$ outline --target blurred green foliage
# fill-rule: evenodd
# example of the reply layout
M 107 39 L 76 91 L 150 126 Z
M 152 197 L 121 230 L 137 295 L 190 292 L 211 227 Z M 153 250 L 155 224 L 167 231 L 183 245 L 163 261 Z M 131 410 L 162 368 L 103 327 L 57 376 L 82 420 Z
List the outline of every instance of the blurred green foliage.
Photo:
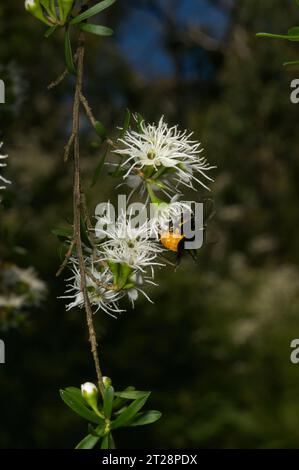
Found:
M 89 38 L 85 89 L 95 113 L 111 132 L 122 120 L 125 107 L 140 112 L 150 120 L 165 114 L 168 120 L 194 130 L 203 143 L 208 160 L 219 165 L 212 191 L 216 213 L 208 228 L 206 243 L 200 254 L 198 266 L 186 258 L 176 273 L 165 269 L 156 277 L 161 286 L 151 292 L 155 305 L 140 301 L 136 308 L 115 321 L 98 314 L 99 347 L 105 375 L 111 376 L 117 389 L 132 383 L 140 389 L 153 389 L 151 405 L 163 412 L 163 418 L 141 434 L 137 431 L 120 433 L 117 447 L 177 448 L 181 447 L 234 448 L 297 448 L 299 440 L 299 367 L 290 362 L 290 341 L 299 336 L 299 239 L 297 234 L 299 193 L 299 142 L 297 129 L 298 109 L 289 99 L 291 79 L 298 77 L 296 68 L 288 71 L 280 67 L 285 58 L 296 54 L 296 44 L 257 40 L 254 34 L 259 31 L 286 31 L 298 11 L 294 2 L 236 2 L 228 13 L 228 25 L 220 42 L 214 29 L 190 36 L 184 29 L 177 34 L 175 10 L 156 18 L 163 33 L 162 46 L 175 66 L 173 75 L 148 80 L 133 67 L 118 42 L 117 31 L 135 10 L 144 6 L 155 14 L 158 1 L 122 2 L 107 14 L 107 22 L 116 32 L 116 39 Z M 70 125 L 72 78 L 49 94 L 45 86 L 63 70 L 62 36 L 56 35 L 51 42 L 42 39 L 43 28 L 24 11 L 23 2 L 12 0 L 0 5 L 0 76 L 7 82 L 7 105 L 0 107 L 0 130 L 10 155 L 7 176 L 14 182 L 1 206 L 1 258 L 22 266 L 33 265 L 48 285 L 48 296 L 41 309 L 32 312 L 27 326 L 4 334 L 7 364 L 0 368 L 1 411 L 0 448 L 71 448 L 84 434 L 81 421 L 61 403 L 57 389 L 93 379 L 94 373 L 88 346 L 83 311 L 65 312 L 63 302 L 57 298 L 64 290 L 63 279 L 55 279 L 55 271 L 61 259 L 60 246 L 51 231 L 57 225 L 64 225 L 71 217 L 71 167 L 62 163 L 62 151 Z M 102 154 L 94 143 L 96 137 L 83 121 L 84 182 L 89 187 Z M 115 182 L 104 176 L 88 191 L 88 202 L 92 211 L 97 202 L 110 198 Z M 186 55 L 196 57 L 193 78 L 185 78 L 183 64 Z M 204 40 L 206 32 L 215 35 L 214 43 Z

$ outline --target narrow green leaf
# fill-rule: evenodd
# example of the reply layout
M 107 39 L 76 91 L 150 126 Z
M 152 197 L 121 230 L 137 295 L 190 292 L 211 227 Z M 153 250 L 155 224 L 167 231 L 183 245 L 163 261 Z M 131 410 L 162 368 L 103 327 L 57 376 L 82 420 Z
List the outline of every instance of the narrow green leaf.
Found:
M 129 128 L 130 124 L 131 116 L 131 111 L 130 113 L 129 109 L 126 109 L 124 120 L 123 126 L 121 134 L 122 138 L 123 137 Z
M 272 34 L 270 33 L 257 33 L 256 35 L 257 37 L 268 38 L 279 39 L 283 39 L 291 41 L 299 41 L 299 34 L 293 35 Z
M 109 434 L 108 434 L 102 439 L 101 448 L 102 449 L 109 449 Z
M 142 398 L 134 400 L 125 410 L 125 411 L 118 416 L 115 421 L 112 422 L 112 429 L 115 429 L 124 426 L 130 422 L 134 417 L 141 409 L 143 407 L 150 395 L 150 392 L 148 392 L 147 395 Z
M 109 439 L 109 445 L 110 449 L 115 449 L 116 447 L 114 439 L 111 433 L 110 432 Z
M 48 28 L 44 35 L 45 38 L 49 38 L 56 30 L 59 27 L 56 25 L 54 26 L 52 26 Z
M 97 25 L 89 23 L 83 23 L 81 24 L 80 25 L 80 29 L 85 32 L 93 34 L 100 36 L 110 36 L 114 34 L 114 31 L 110 28 L 101 25 Z
M 155 422 L 160 419 L 162 415 L 161 412 L 155 410 L 151 410 L 143 413 L 138 413 L 133 420 L 129 425 L 131 427 L 135 426 L 139 426 L 151 424 Z
M 65 32 L 64 46 L 65 56 L 66 66 L 69 73 L 72 74 L 76 75 L 76 71 L 73 59 L 73 55 L 72 50 L 70 36 L 68 28 Z
M 117 0 L 105 0 L 101 2 L 90 8 L 73 19 L 71 20 L 71 24 L 77 24 L 93 16 L 110 7 Z
M 88 426 L 88 430 L 90 435 L 97 437 L 101 437 L 103 435 L 104 431 L 104 423 L 103 421 L 103 425 L 99 427 L 95 428 L 89 423 Z
M 138 130 L 139 133 L 142 133 L 143 131 L 142 127 L 142 123 L 145 121 L 143 117 L 140 113 L 136 113 L 135 117 L 136 119 Z
M 100 418 L 92 411 L 83 404 L 76 394 L 72 393 L 69 391 L 64 390 L 60 390 L 60 395 L 65 404 L 70 408 L 76 413 L 88 421 L 96 424 L 103 423 L 103 420 Z
M 291 27 L 288 31 L 288 35 L 298 35 L 299 37 L 299 26 L 294 26 L 296 27 Z
M 103 426 L 99 426 L 94 430 L 94 434 L 89 434 L 85 437 L 79 443 L 76 447 L 76 449 L 92 449 L 97 443 L 100 439 L 103 434 L 104 430 Z M 93 435 L 96 434 L 98 435 Z
M 92 181 L 91 187 L 94 187 L 97 182 L 100 175 L 104 166 L 105 161 L 108 153 L 108 147 L 107 147 L 104 154 L 100 160 L 99 164 L 98 165 L 95 170 Z
M 96 121 L 94 125 L 94 128 L 98 135 L 103 139 L 105 139 L 107 136 L 107 131 L 105 127 L 100 121 Z
M 105 417 L 109 419 L 111 418 L 112 409 L 113 405 L 114 395 L 114 390 L 112 386 L 107 386 L 106 385 L 103 399 L 104 403 L 103 409 Z
M 149 391 L 145 391 L 127 390 L 129 391 L 115 392 L 115 396 L 118 397 L 128 399 L 137 399 L 142 398 L 146 396 L 151 393 Z
M 283 66 L 294 66 L 299 65 L 299 60 L 295 60 L 297 61 L 291 61 L 285 62 L 284 61 Z
M 71 238 L 73 234 L 73 231 L 71 227 L 57 227 L 50 232 L 58 237 L 58 238 L 63 240 Z
M 122 398 L 118 396 L 119 393 L 123 393 L 121 392 L 115 392 L 115 400 L 114 398 L 113 408 L 116 409 L 122 408 L 124 405 L 128 400 L 127 398 Z M 122 392 L 126 392 L 135 390 L 135 387 L 131 386 L 129 386 Z

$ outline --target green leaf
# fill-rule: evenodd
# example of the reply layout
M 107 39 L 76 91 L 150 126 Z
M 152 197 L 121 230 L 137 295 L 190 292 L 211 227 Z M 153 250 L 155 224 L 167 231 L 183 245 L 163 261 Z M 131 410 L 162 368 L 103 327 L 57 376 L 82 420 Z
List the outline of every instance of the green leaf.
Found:
M 94 125 L 94 128 L 98 135 L 103 139 L 105 139 L 107 136 L 107 131 L 105 127 L 100 121 L 96 121 Z
M 101 437 L 103 435 L 104 431 L 104 424 L 100 427 L 94 428 L 89 422 L 88 427 L 89 434 L 95 437 Z
M 146 396 L 152 392 L 146 391 L 141 391 L 131 390 L 127 390 L 129 391 L 115 392 L 115 396 L 118 397 L 128 399 L 137 399 L 142 398 Z
M 94 448 L 94 447 L 100 439 L 101 436 L 97 436 L 90 434 L 85 437 L 79 442 L 75 449 L 90 449 Z
M 298 35 L 299 37 L 299 26 L 297 26 L 290 28 L 288 31 L 288 35 Z
M 110 447 L 109 442 L 110 438 L 109 440 L 109 434 L 108 434 L 105 436 L 104 437 L 101 444 L 101 449 L 109 449 Z
M 67 29 L 65 32 L 64 46 L 65 56 L 66 66 L 69 73 L 72 74 L 76 75 L 76 71 L 75 66 L 73 60 L 73 56 L 70 38 L 69 30 Z
M 69 239 L 72 238 L 73 234 L 73 229 L 70 227 L 57 227 L 50 232 L 55 235 L 61 240 Z
M 295 60 L 297 61 L 291 61 L 285 62 L 284 61 L 283 66 L 292 66 L 299 65 L 299 60 Z
M 77 393 L 70 390 L 60 390 L 60 395 L 65 404 L 81 417 L 93 423 L 97 424 L 101 423 L 102 425 L 104 421 L 99 417 L 84 404 L 79 397 Z
M 99 164 L 98 165 L 95 170 L 92 181 L 91 186 L 92 187 L 94 187 L 101 173 L 104 166 L 105 161 L 108 153 L 108 147 L 107 147 L 104 154 L 100 160 Z
M 143 407 L 150 395 L 150 391 L 142 398 L 140 398 L 135 400 L 117 417 L 115 421 L 112 422 L 111 428 L 114 429 L 127 425 L 141 409 Z
M 104 434 L 104 424 L 98 426 L 94 429 L 92 427 L 92 431 L 85 437 L 79 443 L 76 447 L 76 449 L 92 449 L 97 443 Z M 91 427 L 89 424 L 89 431 Z
M 109 438 L 109 445 L 110 449 L 114 449 L 116 448 L 114 439 L 112 435 L 112 433 L 110 433 Z
M 56 30 L 59 27 L 56 25 L 54 26 L 50 26 L 52 27 L 48 28 L 44 35 L 45 38 L 49 38 Z
M 109 385 L 105 387 L 104 395 L 103 399 L 104 403 L 103 409 L 105 417 L 109 419 L 111 418 L 112 409 L 113 405 L 114 395 L 114 391 L 113 387 Z
M 142 124 L 145 120 L 143 117 L 140 113 L 136 113 L 135 117 L 136 119 L 138 130 L 139 133 L 143 133 Z
M 117 395 L 120 393 L 127 392 L 135 390 L 135 387 L 131 386 L 129 386 L 122 392 L 115 392 L 115 397 L 114 401 L 113 406 L 114 409 L 118 409 L 124 406 L 124 404 L 130 399 L 124 398 L 122 398 Z
M 123 137 L 129 128 L 131 119 L 131 111 L 130 113 L 129 109 L 126 109 L 124 120 L 123 126 L 121 134 L 122 138 Z
M 85 32 L 93 34 L 100 36 L 110 36 L 114 34 L 114 31 L 110 28 L 101 25 L 97 25 L 89 23 L 83 23 L 81 24 L 80 25 L 80 29 Z
M 71 24 L 76 24 L 80 23 L 93 16 L 110 7 L 117 0 L 105 0 L 101 2 L 100 2 L 96 5 L 90 8 L 76 17 L 72 20 L 71 19 Z
M 299 41 L 299 34 L 293 35 L 285 35 L 277 34 L 265 33 L 261 32 L 263 33 L 257 33 L 256 35 L 257 37 L 268 38 L 279 39 L 283 39 L 291 41 Z
M 135 426 L 139 426 L 151 424 L 155 422 L 160 419 L 162 415 L 161 412 L 155 410 L 151 410 L 143 413 L 138 413 L 135 417 L 135 419 L 128 425 L 131 427 Z

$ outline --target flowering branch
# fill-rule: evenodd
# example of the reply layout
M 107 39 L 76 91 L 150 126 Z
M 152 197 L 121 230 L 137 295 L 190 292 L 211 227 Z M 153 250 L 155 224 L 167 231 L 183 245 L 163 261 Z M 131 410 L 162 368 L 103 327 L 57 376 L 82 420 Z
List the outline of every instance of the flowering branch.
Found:
M 63 401 L 80 416 L 97 425 L 78 445 L 78 449 L 93 448 L 98 441 L 103 449 L 115 447 L 112 431 L 120 427 L 150 424 L 158 420 L 162 414 L 156 410 L 141 412 L 151 392 L 138 391 L 130 387 L 121 392 L 115 392 L 110 379 L 103 377 L 98 353 L 93 314 L 100 310 L 113 317 L 126 310 L 120 308 L 119 302 L 124 299 L 130 299 L 132 307 L 140 294 L 152 302 L 145 290 L 146 285 L 157 285 L 154 281 L 155 268 L 166 265 L 160 261 L 165 251 L 177 254 L 178 261 L 188 239 L 182 216 L 187 213 L 189 222 L 196 215 L 190 207 L 191 201 L 180 202 L 180 188 L 185 187 L 193 189 L 196 183 L 208 190 L 207 183 L 213 180 L 207 173 L 214 168 L 201 154 L 201 144 L 191 138 L 192 133 L 179 130 L 178 126 L 169 127 L 163 116 L 157 125 L 148 123 L 138 114 L 134 115 L 134 121 L 131 126 L 131 113 L 127 110 L 119 138 L 113 141 L 108 137 L 105 127 L 96 118 L 83 92 L 84 59 L 85 51 L 85 33 L 107 36 L 113 33 L 110 28 L 92 23 L 88 20 L 113 4 L 115 0 L 103 0 L 91 7 L 88 1 L 81 2 L 81 7 L 78 12 L 74 0 L 26 0 L 25 6 L 31 13 L 50 27 L 46 35 L 51 36 L 57 28 L 64 28 L 65 36 L 64 46 L 66 69 L 47 89 L 57 86 L 69 74 L 76 75 L 72 116 L 72 130 L 64 150 L 64 162 L 73 156 L 73 223 L 71 228 L 52 231 L 69 244 L 65 257 L 57 273 L 61 274 L 69 263 L 73 275 L 68 280 L 65 298 L 72 300 L 65 308 L 84 307 L 91 349 L 97 377 L 97 386 L 88 382 L 83 385 L 81 391 L 73 386 L 60 391 Z M 96 214 L 97 222 L 94 228 L 90 219 L 81 178 L 80 149 L 80 114 L 81 106 L 93 128 L 106 145 L 106 150 L 93 177 L 98 177 L 104 164 L 109 148 L 118 159 L 118 163 L 111 163 L 112 175 L 119 178 L 132 189 L 131 194 L 138 189 L 145 202 L 141 205 L 145 212 L 151 204 L 151 217 L 133 224 L 134 211 L 122 210 L 117 219 L 113 219 L 109 204 L 104 204 L 105 209 Z M 73 54 L 69 31 L 71 27 L 79 29 L 78 42 L 75 54 Z

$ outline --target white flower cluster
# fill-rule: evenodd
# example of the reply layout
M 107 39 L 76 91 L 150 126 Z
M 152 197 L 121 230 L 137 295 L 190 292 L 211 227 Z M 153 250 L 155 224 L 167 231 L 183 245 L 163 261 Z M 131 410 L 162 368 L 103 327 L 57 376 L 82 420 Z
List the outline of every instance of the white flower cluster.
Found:
M 164 250 L 158 243 L 149 239 L 149 230 L 146 224 L 138 228 L 133 228 L 131 218 L 122 213 L 116 222 L 108 225 L 101 235 L 101 240 L 95 246 L 95 252 L 86 256 L 85 261 L 86 271 L 86 285 L 90 303 L 96 311 L 101 310 L 114 317 L 125 310 L 120 308 L 118 302 L 127 296 L 133 305 L 140 292 L 150 301 L 151 301 L 143 289 L 144 284 L 156 285 L 154 281 L 154 267 L 162 264 L 156 261 L 157 255 Z M 66 295 L 61 298 L 72 299 L 71 303 L 66 306 L 67 310 L 77 306 L 82 308 L 84 304 L 80 273 L 77 259 L 71 258 L 73 276 L 68 281 Z
M 120 164 L 125 170 L 124 178 L 125 180 L 130 176 L 136 176 L 135 184 L 140 185 L 148 184 L 167 193 L 177 193 L 181 185 L 194 189 L 194 183 L 198 183 L 206 189 L 208 189 L 207 182 L 213 181 L 206 173 L 216 167 L 209 164 L 205 158 L 200 156 L 203 150 L 200 143 L 191 139 L 193 134 L 186 131 L 180 131 L 177 126 L 169 127 L 162 116 L 158 124 L 146 124 L 143 120 L 139 124 L 139 131 L 129 129 L 119 141 L 123 147 L 114 151 L 125 160 Z
M 19 267 L 13 264 L 3 263 L 0 266 L 0 329 L 6 329 L 18 325 L 22 320 L 26 311 L 33 306 L 39 306 L 42 301 L 45 297 L 47 289 L 45 284 L 37 275 L 32 267 L 25 269 Z
M 1 185 L 0 186 L 0 190 L 1 190 L 5 189 L 7 184 L 11 184 L 11 182 L 10 181 L 6 179 L 0 174 L 0 184 L 2 183 L 3 185 L 3 182 L 5 186 Z M 5 155 L 1 155 L 0 153 L 0 168 L 6 167 L 8 165 L 4 162 L 1 161 L 4 160 L 9 156 Z M 1 141 L 0 145 L 0 149 L 2 148 L 3 144 Z
M 121 147 L 113 152 L 121 158 L 120 166 L 123 170 L 123 181 L 134 190 L 139 189 L 141 194 L 147 194 L 147 198 L 157 207 L 152 222 L 152 230 L 156 235 L 163 233 L 174 220 L 178 220 L 182 214 L 191 212 L 190 206 L 192 201 L 188 204 L 180 201 L 181 189 L 185 187 L 194 190 L 196 182 L 205 189 L 209 190 L 208 183 L 214 180 L 208 175 L 209 171 L 217 167 L 209 164 L 205 157 L 200 156 L 203 151 L 200 141 L 192 140 L 193 134 L 186 130 L 180 131 L 177 125 L 169 127 L 162 116 L 158 124 L 149 124 L 135 116 L 138 129 L 128 129 L 119 141 Z M 157 196 L 157 192 L 162 194 L 163 200 Z
M 190 139 L 193 136 L 185 131 L 181 132 L 176 125 L 169 128 L 162 117 L 157 125 L 147 124 L 135 117 L 139 130 L 128 129 L 119 141 L 122 146 L 113 152 L 121 158 L 121 162 L 117 166 L 122 172 L 124 182 L 135 190 L 139 188 L 141 193 L 147 195 L 144 207 L 151 203 L 151 217 L 136 227 L 132 223 L 133 218 L 124 211 L 116 221 L 112 220 L 109 213 L 98 218 L 101 228 L 95 230 L 94 249 L 85 254 L 86 282 L 90 305 L 97 311 L 102 310 L 113 317 L 124 310 L 119 307 L 119 301 L 128 296 L 134 306 L 134 303 L 140 293 L 150 300 L 144 289 L 145 284 L 154 284 L 154 273 L 155 267 L 164 265 L 159 261 L 159 257 L 166 248 L 176 251 L 176 249 L 169 248 L 163 243 L 172 229 L 178 244 L 181 238 L 173 227 L 179 227 L 182 217 L 192 218 L 192 203 L 180 201 L 180 187 L 194 188 L 195 182 L 208 190 L 207 183 L 212 180 L 207 173 L 213 168 L 201 154 L 200 143 Z M 65 297 L 71 300 L 66 309 L 85 306 L 78 262 L 74 257 L 71 261 L 73 274 L 69 281 Z M 168 246 L 176 247 L 176 242 Z

